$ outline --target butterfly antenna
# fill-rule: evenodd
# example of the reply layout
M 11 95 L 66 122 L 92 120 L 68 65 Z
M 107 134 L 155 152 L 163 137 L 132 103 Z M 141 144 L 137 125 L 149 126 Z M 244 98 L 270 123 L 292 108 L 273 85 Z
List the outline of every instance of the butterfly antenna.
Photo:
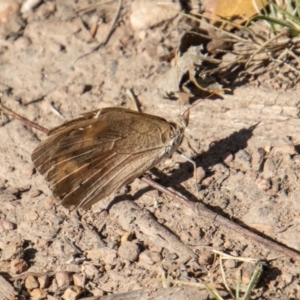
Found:
M 223 88 L 225 89 L 221 89 L 213 92 L 203 99 L 201 99 L 197 101 L 192 105 L 186 109 L 182 115 L 186 115 L 188 112 L 190 110 L 201 102 L 213 96 L 214 95 L 218 94 L 224 91 L 231 91 L 231 89 L 227 88 Z

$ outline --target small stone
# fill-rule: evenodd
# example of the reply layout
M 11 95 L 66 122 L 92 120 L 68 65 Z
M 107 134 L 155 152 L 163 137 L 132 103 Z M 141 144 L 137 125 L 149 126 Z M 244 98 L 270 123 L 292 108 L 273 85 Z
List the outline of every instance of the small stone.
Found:
M 202 182 L 202 185 L 207 186 L 209 186 L 214 180 L 214 179 L 211 175 L 211 177 L 204 178 Z
M 134 30 L 143 30 L 175 17 L 179 13 L 180 9 L 179 5 L 174 5 L 170 8 L 166 6 L 160 5 L 153 5 L 153 1 L 133 1 L 131 7 L 130 24 Z
M 14 43 L 16 50 L 25 50 L 30 46 L 31 42 L 29 38 L 22 36 L 15 41 L 14 42 Z M 23 169 L 23 173 L 28 177 L 31 178 L 31 177 L 34 172 L 34 167 L 30 164 L 28 164 L 28 168 L 26 165 Z
M 28 291 L 30 291 L 34 289 L 39 287 L 39 284 L 35 277 L 31 276 L 28 276 L 25 280 L 25 286 Z
M 82 274 L 76 273 L 74 274 L 73 275 L 73 282 L 75 286 L 83 287 L 84 285 L 84 276 Z
M 23 259 L 13 259 L 10 264 L 10 270 L 12 274 L 20 274 L 28 270 L 28 266 L 27 262 Z
M 117 251 L 109 248 L 105 248 L 98 248 L 92 249 L 87 251 L 87 258 L 91 259 L 93 261 L 97 262 L 101 260 L 105 262 L 105 264 L 114 264 L 117 257 Z
M 216 248 L 217 248 L 221 247 L 224 243 L 223 239 L 221 237 L 217 236 L 216 235 L 213 239 L 212 244 L 213 242 L 213 247 Z
M 3 228 L 6 230 L 11 231 L 9 230 L 14 230 L 16 227 L 17 226 L 13 223 L 5 220 L 5 221 L 2 222 Z
M 227 152 L 222 155 L 222 160 L 225 161 L 223 162 L 227 164 L 231 162 L 232 160 L 233 162 L 234 157 L 232 153 L 231 152 Z
M 39 216 L 37 212 L 31 212 L 26 216 L 28 221 L 36 221 L 37 220 Z
M 233 259 L 229 259 L 225 261 L 224 264 L 225 267 L 231 269 L 236 268 L 237 264 L 235 260 Z
M 224 209 L 228 206 L 229 202 L 230 202 L 228 198 L 224 197 L 223 196 L 220 200 L 220 204 L 219 202 L 220 208 Z
M 32 164 L 27 163 L 23 168 L 22 171 L 25 176 L 29 178 L 31 178 L 31 177 L 34 173 L 35 168 L 34 167 Z M 20 48 L 20 45 L 19 45 L 22 41 L 27 40 L 29 40 L 27 39 L 29 38 L 25 39 L 25 37 L 21 37 L 15 41 L 15 44 L 18 44 Z
M 276 163 L 272 157 L 266 160 L 263 167 L 263 177 L 267 179 L 272 179 L 276 174 L 277 170 Z
M 196 240 L 200 240 L 199 239 L 201 235 L 201 231 L 200 228 L 196 227 L 191 227 L 193 228 L 190 228 L 189 232 L 192 238 Z
M 38 277 L 38 280 L 40 288 L 43 289 L 48 288 L 50 284 L 50 280 L 48 276 L 46 275 L 42 275 Z
M 249 162 L 251 161 L 251 155 L 245 150 L 241 150 L 237 152 L 236 157 L 237 159 L 248 163 Z
M 34 198 L 40 195 L 41 193 L 38 189 L 34 188 L 33 189 L 32 187 L 28 193 L 29 197 Z
M 104 296 L 104 291 L 103 290 L 99 288 L 96 288 L 94 289 L 90 292 L 94 295 L 92 296 L 96 296 L 100 297 Z
M 98 277 L 99 275 L 99 271 L 94 265 L 89 263 L 85 263 L 84 266 L 84 272 L 86 275 L 86 277 L 91 278 Z
M 30 299 L 44 299 L 47 295 L 46 291 L 44 290 L 38 289 L 40 288 L 36 288 L 34 289 L 29 293 L 32 298 Z
M 124 241 L 126 242 L 122 243 L 118 250 L 118 255 L 122 258 L 127 260 L 131 262 L 133 262 L 137 260 L 140 253 L 140 249 L 138 245 L 134 242 Z
M 265 179 L 261 178 L 257 178 L 255 182 L 259 189 L 261 190 L 265 190 L 265 191 L 270 189 L 271 188 L 271 184 L 270 180 Z
M 145 251 L 143 251 L 139 256 L 139 262 L 144 265 L 154 265 L 156 263 L 161 261 L 162 259 L 159 253 L 147 250 Z
M 70 283 L 70 276 L 68 272 L 64 271 L 60 271 L 56 273 L 55 278 L 57 282 L 58 287 L 68 286 Z
M 4 0 L 1 4 L 0 2 L 0 23 L 5 23 L 7 22 L 17 14 L 20 8 L 20 7 L 19 3 L 15 2 L 9 2 L 5 3 Z
M 205 172 L 204 168 L 200 167 L 197 167 L 195 171 L 194 176 L 196 178 L 197 182 L 201 182 L 204 178 L 206 176 L 206 172 Z
M 25 0 L 22 5 L 21 10 L 22 13 L 24 13 L 37 7 L 42 1 L 43 0 Z
M 288 273 L 283 273 L 281 277 L 285 284 L 285 285 L 289 285 L 293 280 L 294 276 L 292 274 Z
M 81 289 L 79 287 L 75 286 L 71 287 L 69 287 L 67 288 L 62 296 L 62 299 L 67 300 L 77 300 L 79 295 L 81 294 Z
M 210 265 L 212 264 L 214 260 L 214 256 L 213 252 L 204 252 L 200 254 L 198 260 L 198 264 L 199 262 L 200 266 L 205 266 Z
M 9 273 L 10 271 L 10 261 L 6 261 L 8 260 L 4 261 L 0 261 L 0 268 L 1 272 Z

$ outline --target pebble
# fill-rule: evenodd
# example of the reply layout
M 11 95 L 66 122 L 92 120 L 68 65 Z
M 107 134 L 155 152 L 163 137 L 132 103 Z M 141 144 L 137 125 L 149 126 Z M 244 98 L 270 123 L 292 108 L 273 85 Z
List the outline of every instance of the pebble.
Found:
M 112 249 L 106 248 L 96 248 L 87 251 L 87 258 L 91 259 L 93 261 L 97 261 L 102 260 L 106 263 L 104 264 L 114 264 L 117 257 L 117 251 Z
M 276 164 L 273 158 L 271 157 L 266 160 L 263 167 L 263 177 L 269 179 L 273 178 L 276 174 L 277 171 Z
M 200 266 L 204 266 L 211 265 L 213 263 L 214 259 L 214 253 L 212 252 L 204 252 L 200 254 L 198 260 L 198 264 L 199 262 Z
M 208 177 L 204 179 L 203 178 L 202 185 L 207 186 L 209 186 L 214 180 L 215 179 L 211 176 L 212 177 Z
M 86 262 L 84 265 L 84 270 L 83 270 L 86 276 L 86 277 L 90 278 L 99 277 L 99 271 L 93 264 Z
M 140 248 L 137 243 L 133 242 L 125 241 L 126 242 L 122 243 L 118 250 L 118 255 L 122 258 L 131 262 L 137 261 L 138 258 L 140 253 Z
M 196 168 L 196 169 L 194 173 L 194 177 L 196 178 L 197 182 L 201 182 L 204 178 L 206 175 L 206 173 L 204 169 L 205 168 L 200 167 Z
M 34 198 L 40 195 L 41 193 L 38 189 L 34 188 L 33 189 L 32 187 L 28 193 L 29 197 Z
M 2 223 L 4 229 L 10 231 L 10 230 L 14 230 L 16 228 L 16 224 L 13 223 L 8 221 L 4 220 Z
M 20 49 L 26 49 L 30 44 L 30 39 L 23 36 L 23 37 L 18 38 L 15 42 L 15 46 Z M 28 163 L 23 166 L 22 171 L 25 176 L 29 178 L 34 174 L 35 170 L 33 164 Z
M 261 178 L 257 178 L 255 182 L 257 186 L 260 190 L 265 190 L 265 191 L 270 189 L 271 188 L 271 184 L 270 180 L 265 179 Z
M 39 287 L 39 284 L 37 280 L 34 276 L 28 276 L 25 280 L 25 286 L 28 291 L 30 291 Z
M 42 275 L 38 277 L 38 280 L 40 288 L 43 289 L 48 288 L 50 284 L 50 280 L 48 276 L 46 275 Z
M 234 157 L 232 153 L 231 152 L 227 152 L 223 154 L 222 157 L 223 162 L 227 164 L 231 162 L 232 160 L 233 162 Z
M 37 220 L 39 216 L 37 212 L 30 212 L 26 217 L 28 221 L 33 221 Z
M 225 260 L 224 265 L 225 267 L 231 269 L 236 268 L 237 264 L 237 262 L 233 259 L 227 259 L 229 260 Z
M 47 294 L 45 290 L 42 290 L 38 288 L 33 289 L 30 293 L 29 293 L 32 298 L 30 299 L 45 299 L 47 296 Z
M 19 3 L 15 2 L 7 1 L 2 1 L 0 4 L 0 23 L 5 23 L 9 21 L 14 15 L 16 15 L 19 10 L 20 6 Z
M 162 259 L 160 254 L 159 253 L 147 250 L 145 251 L 143 251 L 139 256 L 139 262 L 144 265 L 154 265 L 156 263 L 161 261 Z
M 55 278 L 57 282 L 58 287 L 61 287 L 66 286 L 70 284 L 70 276 L 68 272 L 64 271 L 60 271 L 56 273 Z
M 23 242 L 21 239 L 15 238 L 17 239 L 12 240 L 7 246 L 3 248 L 1 258 L 1 260 L 10 260 L 16 258 L 22 258 L 24 255 Z
M 180 6 L 174 4 L 171 9 L 166 5 L 160 5 L 156 4 L 151 1 L 134 1 L 131 6 L 131 10 L 132 12 L 130 16 L 130 21 L 131 25 L 134 30 L 143 30 L 175 17 L 180 10 Z
M 43 0 L 25 0 L 22 5 L 21 10 L 22 13 L 24 13 L 37 7 L 42 1 Z
M 62 296 L 62 299 L 67 300 L 77 300 L 79 295 L 81 294 L 81 289 L 79 287 L 75 286 L 71 287 L 68 287 L 65 291 Z
M 84 285 L 84 277 L 83 275 L 79 273 L 75 273 L 74 275 L 73 273 L 73 282 L 75 286 L 83 287 Z
M 28 270 L 28 266 L 27 262 L 23 259 L 19 259 L 19 258 L 17 259 L 13 259 L 10 264 L 10 272 L 13 274 L 20 274 Z

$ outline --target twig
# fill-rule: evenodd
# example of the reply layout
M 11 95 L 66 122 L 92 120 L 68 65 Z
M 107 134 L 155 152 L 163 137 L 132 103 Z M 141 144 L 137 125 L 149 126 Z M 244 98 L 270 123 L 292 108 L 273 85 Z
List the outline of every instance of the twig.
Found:
M 27 125 L 40 131 L 46 134 L 48 134 L 49 130 L 25 118 L 10 110 L 4 106 L 0 103 L 0 110 L 4 112 L 6 114 L 20 121 L 26 125 Z
M 234 231 L 243 236 L 252 239 L 258 243 L 263 245 L 267 248 L 281 253 L 295 260 L 300 260 L 300 253 L 285 246 L 279 244 L 266 238 L 262 237 L 246 228 L 242 227 L 241 225 L 237 224 L 230 220 L 214 212 L 209 209 L 203 204 L 199 202 L 197 203 L 190 201 L 186 198 L 181 195 L 177 192 L 170 190 L 148 178 L 142 176 L 141 180 L 156 189 L 166 194 L 167 195 L 192 209 L 194 213 L 200 217 L 207 218 L 213 222 L 217 222 L 224 227 Z
M 255 51 L 254 52 L 249 59 L 245 65 L 245 67 L 246 69 L 248 65 L 249 66 L 250 63 L 253 59 L 255 55 L 265 48 L 272 42 L 281 36 L 287 33 L 283 31 L 284 32 L 282 32 L 275 36 L 271 38 L 261 45 L 260 48 L 259 48 Z
M 115 26 L 121 10 L 122 6 L 122 0 L 119 0 L 118 8 L 117 9 L 115 15 L 108 32 L 106 36 L 101 43 L 100 43 L 89 52 L 84 54 L 76 59 L 75 63 L 82 58 L 87 56 L 100 49 L 101 47 L 106 45 L 110 38 L 112 34 L 115 29 Z

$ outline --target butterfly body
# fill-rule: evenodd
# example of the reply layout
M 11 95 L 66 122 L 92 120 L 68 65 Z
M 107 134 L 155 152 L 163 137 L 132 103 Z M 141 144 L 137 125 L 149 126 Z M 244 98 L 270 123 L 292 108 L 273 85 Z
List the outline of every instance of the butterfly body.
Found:
M 171 122 L 156 116 L 120 108 L 111 107 L 90 112 L 77 119 L 65 123 L 49 131 L 48 138 L 41 142 L 32 155 L 32 159 L 37 169 L 47 180 L 55 197 L 61 200 L 63 205 L 70 209 L 79 207 L 87 208 L 109 195 L 124 185 L 129 183 L 174 153 L 182 142 L 184 130 L 187 125 L 187 116 L 182 116 Z

